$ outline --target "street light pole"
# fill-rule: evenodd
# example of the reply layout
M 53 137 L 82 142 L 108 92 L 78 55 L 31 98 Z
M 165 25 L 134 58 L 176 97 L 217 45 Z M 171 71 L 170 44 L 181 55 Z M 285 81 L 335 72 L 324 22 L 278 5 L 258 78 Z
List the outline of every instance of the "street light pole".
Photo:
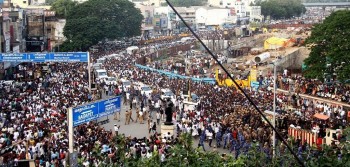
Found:
M 273 99 L 274 97 L 273 102 L 273 121 L 272 126 L 273 124 L 274 128 L 276 128 L 276 124 L 275 126 L 276 120 L 276 88 L 277 78 L 276 69 L 276 65 L 275 63 L 273 64 L 274 68 L 274 93 L 273 97 L 274 95 Z M 275 156 L 276 150 L 276 133 L 277 132 L 273 131 L 273 156 Z

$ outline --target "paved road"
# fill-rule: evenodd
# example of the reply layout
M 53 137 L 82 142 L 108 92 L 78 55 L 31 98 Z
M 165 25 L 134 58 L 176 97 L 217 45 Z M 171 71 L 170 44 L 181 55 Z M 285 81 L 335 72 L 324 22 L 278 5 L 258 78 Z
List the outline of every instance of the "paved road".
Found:
M 112 115 L 108 116 L 109 122 L 109 123 L 102 125 L 106 130 L 110 130 L 114 131 L 114 124 L 120 125 L 119 134 L 125 134 L 125 136 L 129 136 L 130 135 L 133 137 L 141 138 L 149 136 L 147 124 L 147 121 L 144 121 L 144 124 L 137 123 L 133 122 L 131 122 L 131 120 L 129 125 L 125 125 L 125 111 L 130 108 L 129 105 L 123 105 L 122 101 L 120 117 L 120 121 L 116 120 L 114 120 L 114 116 Z M 215 149 L 220 153 L 227 153 L 228 155 L 229 151 L 226 149 L 218 148 Z M 208 143 L 205 143 L 205 147 L 206 151 L 213 151 L 214 147 L 209 147 Z M 136 108 L 133 108 L 133 112 L 132 117 L 135 118 L 136 116 Z M 193 146 L 196 147 L 198 146 L 198 139 L 196 139 Z M 160 133 L 160 126 L 157 126 L 157 132 Z M 217 143 L 214 139 L 211 146 L 213 146 Z M 156 121 L 154 112 L 153 115 L 153 121 Z M 104 120 L 108 117 L 106 117 L 99 120 Z

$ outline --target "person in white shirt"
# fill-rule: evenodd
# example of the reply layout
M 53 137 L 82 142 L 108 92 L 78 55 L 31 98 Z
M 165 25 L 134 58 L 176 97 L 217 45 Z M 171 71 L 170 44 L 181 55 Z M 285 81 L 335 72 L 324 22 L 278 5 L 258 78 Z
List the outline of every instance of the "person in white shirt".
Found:
M 118 136 L 119 128 L 120 130 L 120 124 L 118 127 L 117 124 L 114 124 L 114 127 L 115 135 Z
M 208 131 L 207 135 L 209 142 L 209 147 L 211 147 L 213 137 L 213 133 L 210 131 Z
M 139 115 L 140 124 L 143 124 L 143 112 L 141 111 L 140 110 Z
M 161 116 L 159 112 L 160 111 L 157 111 L 156 116 L 157 124 L 159 125 L 160 124 L 160 120 Z

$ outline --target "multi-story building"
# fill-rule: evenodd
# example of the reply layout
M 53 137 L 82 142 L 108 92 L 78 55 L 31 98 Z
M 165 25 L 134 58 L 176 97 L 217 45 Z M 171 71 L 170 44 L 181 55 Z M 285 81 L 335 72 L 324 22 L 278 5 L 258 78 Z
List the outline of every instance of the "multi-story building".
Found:
M 217 7 L 231 9 L 231 13 L 237 16 L 237 20 L 248 20 L 252 12 L 251 10 L 258 10 L 258 8 L 253 8 L 250 6 L 253 2 L 254 4 L 254 0 L 209 0 L 208 2 L 209 6 L 213 7 Z
M 249 6 L 248 10 L 250 11 L 248 15 L 247 15 L 250 19 L 250 21 L 255 21 L 259 22 L 263 21 L 263 17 L 261 13 L 261 6 Z
M 46 4 L 46 0 L 31 0 L 31 5 L 42 5 Z
M 46 50 L 47 46 L 47 32 L 45 24 L 45 20 L 44 9 L 26 9 L 28 21 L 28 30 L 27 43 L 27 47 L 28 51 L 33 51 L 38 52 Z
M 236 23 L 237 16 L 231 14 L 232 10 L 230 9 L 225 8 L 209 7 L 203 7 L 196 10 L 196 25 L 197 29 L 202 29 L 206 28 L 222 26 L 226 24 L 232 24 Z
M 9 16 L 11 19 L 10 27 L 11 39 L 11 44 L 10 44 L 12 49 L 11 49 L 13 53 L 25 52 L 26 50 L 26 42 L 25 38 L 27 35 L 27 22 L 26 15 L 24 10 L 19 8 L 11 8 L 11 10 L 9 12 Z
M 183 18 L 186 23 L 194 29 L 196 28 L 196 10 L 200 7 L 177 7 L 176 9 L 178 12 Z M 178 16 L 176 16 L 176 30 L 177 28 L 180 32 L 187 31 L 187 29 L 185 25 L 182 22 Z
M 154 11 L 155 7 L 153 5 L 149 5 L 142 2 L 139 2 L 135 3 L 134 1 L 136 9 L 137 8 L 140 9 L 141 12 L 144 18 L 143 22 L 142 23 L 141 28 L 142 38 L 144 39 L 148 39 L 154 35 L 154 29 L 153 25 Z
M 11 18 L 9 16 L 9 12 L 2 9 L 0 17 L 0 22 L 1 36 L 0 34 L 1 43 L 0 52 L 3 53 L 7 53 L 11 52 L 11 31 L 10 33 Z
M 11 0 L 11 2 L 12 6 L 21 8 L 25 8 L 29 6 L 31 2 L 30 0 Z
M 167 35 L 172 33 L 172 29 L 175 27 L 176 15 L 170 7 L 156 7 L 154 11 L 154 16 L 162 15 L 162 35 Z

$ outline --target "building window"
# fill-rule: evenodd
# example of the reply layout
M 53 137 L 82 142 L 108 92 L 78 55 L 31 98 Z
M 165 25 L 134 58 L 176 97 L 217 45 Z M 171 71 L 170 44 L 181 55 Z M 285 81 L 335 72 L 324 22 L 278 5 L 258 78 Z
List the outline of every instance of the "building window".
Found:
M 23 4 L 26 4 L 27 2 L 28 1 L 23 1 Z
M 232 3 L 227 3 L 228 6 L 232 5 L 230 4 Z

